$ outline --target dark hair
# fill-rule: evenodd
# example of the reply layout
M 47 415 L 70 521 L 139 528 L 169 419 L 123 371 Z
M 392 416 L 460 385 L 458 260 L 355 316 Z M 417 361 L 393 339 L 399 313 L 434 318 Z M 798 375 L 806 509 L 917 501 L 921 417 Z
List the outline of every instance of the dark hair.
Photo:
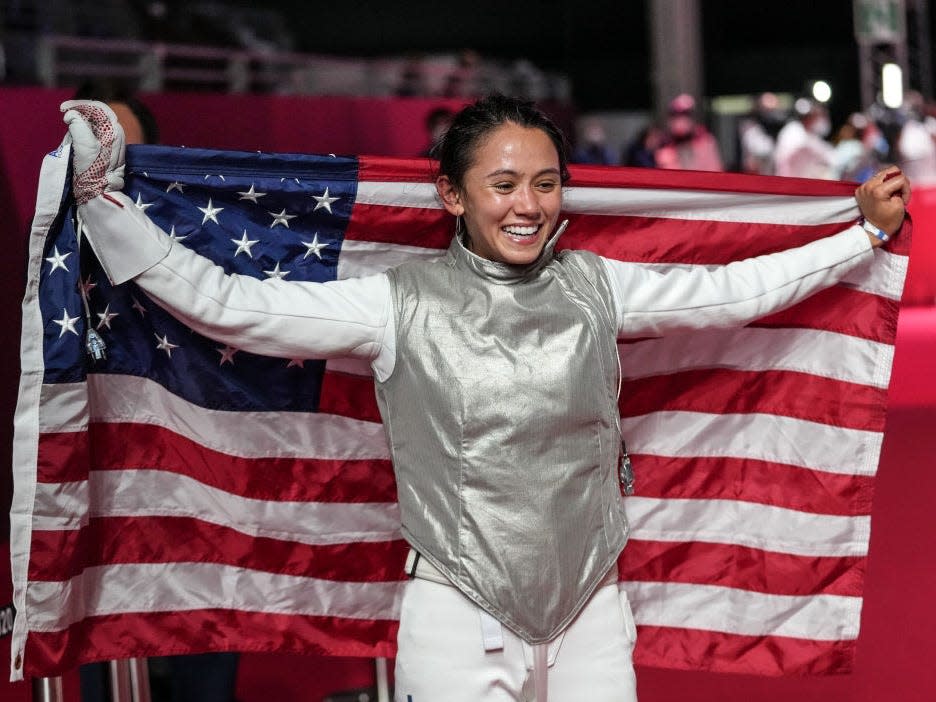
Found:
M 438 173 L 447 176 L 456 188 L 462 188 L 465 174 L 473 163 L 475 153 L 480 144 L 492 131 L 508 122 L 524 127 L 540 129 L 551 139 L 558 153 L 561 180 L 564 184 L 570 177 L 568 170 L 567 140 L 564 134 L 548 116 L 536 107 L 532 101 L 495 94 L 483 98 L 464 108 L 456 114 L 446 133 L 433 148 L 431 155 L 439 160 Z
M 123 103 L 139 121 L 143 135 L 144 143 L 149 144 L 159 143 L 159 132 L 157 123 L 151 111 L 135 96 L 131 90 L 119 82 L 104 79 L 102 80 L 89 80 L 80 85 L 73 97 L 74 99 L 93 100 L 108 103 Z

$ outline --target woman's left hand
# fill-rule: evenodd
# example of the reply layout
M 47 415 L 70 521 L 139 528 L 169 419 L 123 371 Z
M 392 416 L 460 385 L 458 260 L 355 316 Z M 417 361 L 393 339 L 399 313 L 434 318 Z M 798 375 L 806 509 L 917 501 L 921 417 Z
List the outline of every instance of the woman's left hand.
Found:
M 909 180 L 896 166 L 881 170 L 856 189 L 855 196 L 861 213 L 865 220 L 892 237 L 899 231 L 904 219 L 906 206 L 910 200 L 911 189 Z M 873 245 L 878 246 L 885 242 L 869 234 Z

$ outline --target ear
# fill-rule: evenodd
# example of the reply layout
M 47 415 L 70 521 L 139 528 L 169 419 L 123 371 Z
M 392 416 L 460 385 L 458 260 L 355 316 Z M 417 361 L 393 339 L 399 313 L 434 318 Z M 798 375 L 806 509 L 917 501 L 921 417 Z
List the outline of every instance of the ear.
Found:
M 446 210 L 451 214 L 458 217 L 464 213 L 464 207 L 461 203 L 461 198 L 457 190 L 451 181 L 447 176 L 443 175 L 438 177 L 435 184 L 438 193 Z

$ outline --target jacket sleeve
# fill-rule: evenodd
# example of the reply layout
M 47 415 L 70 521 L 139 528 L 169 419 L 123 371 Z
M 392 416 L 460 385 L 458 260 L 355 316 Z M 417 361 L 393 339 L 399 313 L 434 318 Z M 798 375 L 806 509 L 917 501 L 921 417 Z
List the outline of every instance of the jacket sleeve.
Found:
M 713 327 L 739 326 L 797 303 L 812 294 L 839 281 L 854 268 L 871 261 L 873 254 L 867 234 L 857 225 L 839 233 L 796 248 L 711 268 L 703 266 L 675 267 L 662 271 L 643 265 L 602 258 L 615 298 L 619 334 L 660 336 L 666 333 Z
M 390 285 L 386 274 L 321 283 L 285 281 L 277 279 L 260 280 L 249 276 L 226 274 L 221 267 L 181 245 L 177 245 L 121 192 L 96 197 L 78 208 L 84 232 L 108 276 L 115 285 L 132 279 L 156 302 L 199 333 L 242 350 L 276 357 L 324 359 L 349 356 L 373 362 L 379 378 L 381 364 L 392 364 L 393 338 Z

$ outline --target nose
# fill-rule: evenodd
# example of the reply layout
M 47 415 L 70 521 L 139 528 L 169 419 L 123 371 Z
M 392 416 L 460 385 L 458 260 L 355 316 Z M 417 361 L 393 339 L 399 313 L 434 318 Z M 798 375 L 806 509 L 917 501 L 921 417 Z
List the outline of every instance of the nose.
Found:
M 517 189 L 513 209 L 517 215 L 532 216 L 536 216 L 539 211 L 539 203 L 536 194 L 531 186 L 525 186 Z

